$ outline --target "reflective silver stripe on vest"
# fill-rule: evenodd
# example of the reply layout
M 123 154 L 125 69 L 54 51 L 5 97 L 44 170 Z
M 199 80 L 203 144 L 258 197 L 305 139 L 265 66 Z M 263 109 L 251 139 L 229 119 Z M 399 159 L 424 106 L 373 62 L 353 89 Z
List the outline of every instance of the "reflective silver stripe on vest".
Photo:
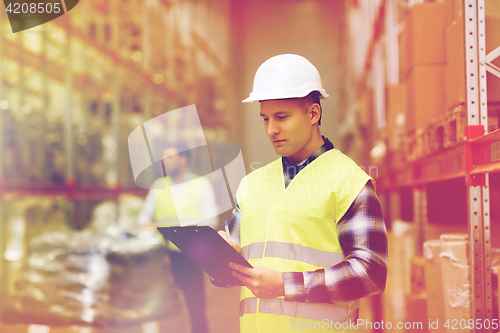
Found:
M 299 261 L 322 267 L 330 267 L 339 263 L 344 259 L 344 255 L 340 253 L 335 253 L 316 249 L 301 245 L 289 243 L 273 241 L 269 241 L 267 244 L 265 257 L 272 257 Z M 246 260 L 253 259 L 262 258 L 265 244 L 264 242 L 257 242 L 246 246 L 241 249 L 241 253 Z
M 335 322 L 355 322 L 359 316 L 359 309 L 348 309 L 346 303 L 336 304 L 314 303 L 309 303 L 290 301 L 286 301 L 281 298 L 275 298 L 271 299 L 260 299 L 259 313 L 265 313 L 304 318 L 321 321 L 325 319 Z M 240 316 L 247 314 L 256 313 L 257 307 L 257 298 L 251 297 L 243 299 L 240 303 Z

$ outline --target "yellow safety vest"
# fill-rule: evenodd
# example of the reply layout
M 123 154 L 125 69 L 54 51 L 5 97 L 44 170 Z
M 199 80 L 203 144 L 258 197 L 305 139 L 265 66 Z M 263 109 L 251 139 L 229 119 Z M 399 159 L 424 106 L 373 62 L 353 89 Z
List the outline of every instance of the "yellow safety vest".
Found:
M 344 215 L 364 186 L 371 178 L 349 158 L 335 148 L 324 153 L 298 173 L 285 190 L 283 170 L 281 158 L 249 174 L 242 182 L 237 193 L 237 200 L 242 213 L 241 226 L 241 254 L 254 266 L 265 266 L 281 272 L 297 272 L 312 271 L 333 266 L 343 261 L 344 255 L 338 240 L 337 223 Z M 353 327 L 342 323 L 356 323 L 359 311 L 359 300 L 346 303 L 338 303 L 334 304 L 287 301 L 283 298 L 257 299 L 248 288 L 242 287 L 240 306 L 240 329 L 242 333 L 256 332 L 260 333 L 291 332 L 303 329 L 309 332 L 356 332 Z
M 174 203 L 169 186 L 172 186 L 165 177 L 156 180 L 151 189 L 155 191 L 156 206 L 154 215 L 154 219 L 157 226 L 179 226 L 180 224 L 178 216 L 178 212 L 182 212 L 184 218 L 195 220 L 200 220 L 202 217 L 201 206 L 202 208 L 202 191 L 200 191 L 199 183 L 190 182 L 190 181 L 184 183 L 183 188 L 176 203 Z M 167 243 L 168 248 L 174 251 L 180 251 L 174 244 L 169 241 Z

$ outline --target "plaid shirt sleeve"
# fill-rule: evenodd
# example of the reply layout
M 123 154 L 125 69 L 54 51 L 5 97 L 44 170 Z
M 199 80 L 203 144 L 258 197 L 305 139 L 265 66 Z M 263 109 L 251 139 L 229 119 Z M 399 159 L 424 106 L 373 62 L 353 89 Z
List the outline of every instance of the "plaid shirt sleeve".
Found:
M 345 256 L 344 261 L 332 267 L 308 272 L 287 272 L 283 273 L 285 292 L 285 300 L 305 302 L 317 302 L 330 303 L 345 302 L 382 292 L 385 288 L 387 273 L 387 258 L 388 248 L 386 231 L 379 200 L 371 183 L 367 183 L 345 214 L 337 224 L 337 229 L 339 237 L 339 241 Z

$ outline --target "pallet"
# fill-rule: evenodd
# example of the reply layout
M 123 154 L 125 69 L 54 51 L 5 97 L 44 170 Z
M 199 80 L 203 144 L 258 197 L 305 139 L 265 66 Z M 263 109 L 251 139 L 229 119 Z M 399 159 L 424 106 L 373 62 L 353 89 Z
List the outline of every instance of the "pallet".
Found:
M 403 150 L 405 155 L 405 159 L 409 161 L 413 161 L 438 152 L 443 149 L 452 147 L 464 141 L 465 139 L 465 128 L 467 124 L 467 117 L 465 108 L 462 104 L 449 111 L 444 117 L 431 123 L 425 129 L 418 129 L 413 133 L 408 134 L 403 143 Z
M 405 138 L 403 142 L 403 149 L 405 157 L 405 160 L 410 161 L 414 161 L 425 155 L 424 154 L 423 134 L 421 130 L 418 130 L 413 133 L 408 134 Z
M 465 107 L 462 105 L 456 107 L 448 113 L 438 128 L 442 130 L 443 136 L 443 148 L 448 148 L 453 146 L 466 140 L 465 131 L 467 124 L 467 116 Z

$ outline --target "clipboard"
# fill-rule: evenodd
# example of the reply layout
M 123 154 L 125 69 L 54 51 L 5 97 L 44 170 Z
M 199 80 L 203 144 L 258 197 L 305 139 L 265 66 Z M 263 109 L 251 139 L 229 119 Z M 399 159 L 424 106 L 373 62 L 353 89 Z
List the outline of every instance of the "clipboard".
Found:
M 228 266 L 231 261 L 248 267 L 253 268 L 249 263 L 210 226 L 185 226 L 183 227 L 157 227 L 158 230 L 165 238 L 173 243 L 197 265 L 213 278 L 217 284 L 229 286 L 243 285 L 239 279 L 232 275 L 233 270 Z

